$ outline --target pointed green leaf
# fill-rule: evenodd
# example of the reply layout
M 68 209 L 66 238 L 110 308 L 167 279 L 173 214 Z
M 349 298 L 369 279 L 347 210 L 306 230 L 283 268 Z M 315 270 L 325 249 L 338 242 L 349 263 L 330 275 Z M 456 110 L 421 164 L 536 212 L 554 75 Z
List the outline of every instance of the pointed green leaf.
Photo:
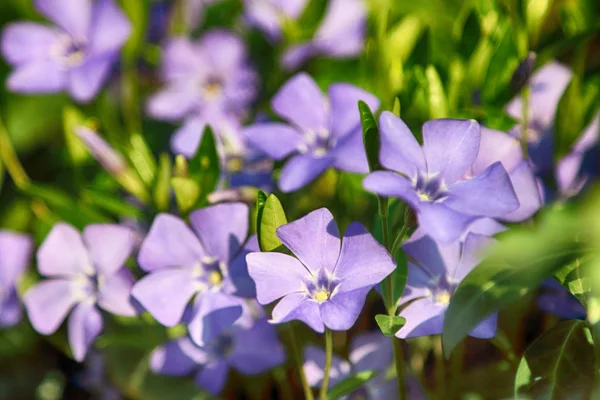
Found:
M 514 392 L 516 397 L 520 395 L 526 395 L 536 399 L 586 399 L 590 397 L 594 381 L 595 364 L 594 349 L 588 338 L 589 334 L 585 322 L 579 320 L 563 321 L 539 337 L 527 350 L 520 361 L 516 376 Z
M 77 127 L 85 125 L 86 120 L 84 115 L 76 108 L 68 104 L 63 110 L 63 124 L 65 140 L 65 143 L 69 152 L 73 165 L 78 166 L 89 158 L 89 154 L 87 149 L 83 142 L 77 137 L 75 130 Z
M 202 196 L 206 196 L 215 190 L 220 176 L 220 161 L 216 145 L 214 134 L 209 125 L 204 130 L 199 147 L 193 158 L 189 160 L 188 171 L 189 177 L 198 183 L 201 190 Z
M 288 223 L 282 206 L 278 198 L 271 193 L 266 199 L 263 206 L 259 210 L 257 217 L 258 235 L 259 245 L 262 252 L 273 251 L 283 246 L 276 234 L 277 227 Z
M 358 106 L 361 120 L 363 135 L 363 141 L 365 148 L 370 171 L 374 171 L 380 169 L 378 155 L 379 157 L 380 139 L 377 124 L 372 112 L 367 104 L 362 100 L 358 102 Z
M 333 400 L 338 399 L 349 394 L 362 387 L 366 383 L 375 377 L 379 372 L 375 370 L 366 370 L 357 373 L 342 380 L 332 387 L 327 393 L 327 400 Z
M 429 114 L 432 119 L 440 118 L 444 118 L 448 116 L 448 104 L 443 84 L 437 71 L 433 65 L 428 65 L 425 72 L 427 78 L 428 86 Z
M 381 314 L 375 315 L 375 319 L 381 331 L 384 335 L 388 337 L 392 337 L 404 326 L 406 322 L 405 318 L 398 316 L 392 316 Z
M 171 180 L 171 184 L 179 210 L 184 214 L 190 211 L 198 202 L 201 192 L 200 186 L 192 179 L 181 177 L 173 177 Z
M 172 176 L 171 159 L 167 153 L 161 153 L 159 160 L 159 167 L 155 182 L 153 195 L 156 208 L 160 211 L 164 211 L 168 210 L 170 201 L 170 180 Z

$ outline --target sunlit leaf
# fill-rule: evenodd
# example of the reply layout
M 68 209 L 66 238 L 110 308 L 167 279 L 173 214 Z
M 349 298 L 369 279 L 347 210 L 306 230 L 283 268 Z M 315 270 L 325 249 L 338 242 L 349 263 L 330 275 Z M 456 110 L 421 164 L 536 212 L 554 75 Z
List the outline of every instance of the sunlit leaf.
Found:
M 375 315 L 375 319 L 381 331 L 385 336 L 389 337 L 393 337 L 406 323 L 406 319 L 402 317 L 398 316 L 392 316 L 381 314 Z
M 287 219 L 280 201 L 275 195 L 271 194 L 266 199 L 263 206 L 259 210 L 257 216 L 258 236 L 259 244 L 261 251 L 273 251 L 283 247 L 282 243 L 277 236 L 276 233 L 277 228 L 282 225 L 287 224 Z

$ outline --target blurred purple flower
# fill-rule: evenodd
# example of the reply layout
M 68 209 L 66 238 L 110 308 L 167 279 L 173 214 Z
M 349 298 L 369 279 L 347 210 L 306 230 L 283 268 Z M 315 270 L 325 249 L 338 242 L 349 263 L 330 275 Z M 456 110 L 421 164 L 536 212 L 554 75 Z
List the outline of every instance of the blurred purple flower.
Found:
M 71 225 L 64 223 L 56 223 L 37 252 L 37 263 L 40 274 L 49 278 L 40 282 L 25 294 L 24 299 L 30 321 L 35 329 L 41 334 L 48 335 L 56 331 L 71 309 L 73 309 L 68 321 L 68 339 L 75 359 L 80 362 L 85 358 L 86 352 L 103 327 L 102 317 L 98 307 L 117 315 L 128 316 L 137 315 L 129 294 L 135 278 L 123 264 L 133 251 L 134 235 L 129 229 L 122 226 L 110 224 L 98 224 L 88 225 L 84 230 L 82 235 Z
M 245 375 L 254 375 L 262 373 L 283 363 L 285 359 L 284 349 L 277 336 L 275 328 L 263 318 L 248 323 L 247 318 L 241 318 L 239 322 L 225 330 L 204 346 L 199 346 L 187 336 L 167 343 L 155 349 L 152 353 L 150 359 L 150 364 L 152 372 L 173 376 L 187 376 L 194 373 L 196 383 L 201 387 L 214 395 L 219 394 L 225 385 L 230 367 Z
M 16 288 L 16 284 L 28 265 L 33 248 L 33 240 L 27 235 L 6 230 L 0 230 L 0 327 L 6 327 L 14 325 L 20 321 L 22 314 L 21 302 L 20 302 Z
M 47 93 L 67 90 L 74 99 L 81 102 L 86 102 L 92 99 L 105 81 L 118 54 L 130 34 L 131 28 L 125 16 L 112 0 L 34 0 L 35 7 L 46 17 L 55 23 L 57 27 L 28 22 L 19 22 L 11 24 L 4 30 L 2 37 L 2 53 L 9 64 L 15 67 L 6 84 L 10 90 L 23 93 Z
M 538 298 L 537 301 L 538 306 L 543 310 L 564 319 L 585 319 L 586 315 L 586 311 L 582 303 L 563 286 L 559 282 L 552 278 L 548 278 L 540 285 L 541 293 Z
M 304 73 L 300 73 L 290 79 L 273 98 L 271 104 L 274 111 L 281 117 L 289 121 L 289 124 L 274 122 L 258 123 L 245 128 L 245 134 L 251 145 L 262 151 L 274 159 L 279 160 L 292 155 L 283 168 L 279 180 L 279 188 L 284 192 L 290 192 L 299 189 L 313 180 L 331 166 L 344 171 L 360 173 L 369 172 L 362 137 L 360 119 L 357 103 L 362 99 L 374 110 L 379 107 L 379 101 L 375 96 L 356 87 L 345 83 L 335 84 L 329 87 L 327 100 L 311 77 Z
M 539 184 L 528 161 L 523 158 L 520 142 L 515 138 L 503 132 L 481 127 L 481 138 L 478 156 L 473 163 L 469 172 L 470 176 L 477 176 L 483 173 L 490 166 L 499 160 L 508 173 L 516 195 L 520 204 L 518 209 L 505 215 L 498 217 L 501 221 L 517 222 L 530 218 L 542 205 L 542 198 L 540 194 Z
M 283 27 L 287 20 L 296 20 L 304 10 L 309 0 L 244 0 L 245 10 L 244 15 L 249 24 L 262 30 L 271 41 L 277 41 L 281 39 Z
M 135 284 L 131 294 L 164 326 L 173 326 L 181 322 L 190 300 L 195 296 L 193 314 L 187 323 L 192 338 L 199 345 L 204 345 L 233 324 L 242 314 L 243 299 L 237 296 L 255 297 L 254 284 L 248 275 L 245 255 L 252 251 L 259 251 L 255 234 L 247 240 L 249 215 L 248 207 L 241 203 L 223 203 L 196 210 L 189 215 L 193 231 L 178 217 L 168 214 L 161 214 L 156 217 L 141 247 L 138 258 L 139 266 L 150 273 Z
M 414 337 L 438 334 L 442 333 L 445 314 L 452 296 L 458 285 L 464 278 L 480 261 L 480 254 L 495 240 L 488 237 L 476 234 L 469 234 L 464 242 L 456 242 L 450 245 L 442 245 L 438 244 L 421 230 L 416 232 L 410 240 L 403 245 L 403 249 L 413 261 L 409 262 L 408 277 L 405 291 L 399 303 L 408 305 L 401 310 L 399 315 L 406 318 L 406 324 L 395 335 L 402 339 Z M 470 332 L 470 336 L 481 338 L 490 338 L 495 335 L 497 318 L 495 313 L 482 322 Z
M 293 46 L 284 53 L 282 63 L 285 69 L 296 69 L 310 58 L 323 55 L 334 58 L 349 58 L 358 56 L 363 51 L 366 32 L 367 12 L 363 0 L 330 0 L 325 16 L 311 41 Z
M 423 126 L 423 146 L 421 147 L 403 121 L 390 112 L 383 112 L 379 120 L 381 135 L 381 146 L 379 154 L 381 164 L 392 171 L 377 171 L 370 174 L 363 182 L 365 188 L 383 196 L 398 197 L 407 202 L 416 213 L 421 227 L 429 235 L 441 243 L 451 243 L 458 239 L 476 219 L 483 217 L 501 218 L 519 208 L 519 203 L 509 176 L 501 162 L 496 162 L 483 170 L 479 175 L 465 179 L 465 175 L 477 158 L 480 146 L 480 128 L 477 121 L 441 119 L 426 122 Z
M 236 120 L 245 114 L 249 105 L 255 98 L 257 91 L 257 75 L 248 63 L 245 44 L 236 36 L 226 30 L 213 30 L 206 33 L 197 41 L 193 42 L 184 37 L 171 38 L 164 48 L 161 75 L 165 85 L 161 90 L 150 98 L 147 104 L 148 113 L 158 119 L 177 121 L 189 117 L 195 117 L 206 123 L 210 123 L 217 132 L 223 121 L 230 119 Z
M 354 222 L 348 226 L 341 241 L 338 229 L 331 213 L 326 208 L 321 208 L 296 221 L 287 224 L 277 228 L 277 235 L 283 243 L 298 259 L 281 253 L 251 253 L 247 255 L 248 270 L 256 285 L 257 300 L 262 304 L 267 304 L 284 297 L 274 308 L 271 323 L 283 323 L 292 320 L 301 320 L 317 332 L 323 332 L 326 327 L 335 330 L 348 330 L 355 322 L 363 306 L 368 292 L 394 270 L 396 264 L 389 254 L 370 234 L 361 224 Z

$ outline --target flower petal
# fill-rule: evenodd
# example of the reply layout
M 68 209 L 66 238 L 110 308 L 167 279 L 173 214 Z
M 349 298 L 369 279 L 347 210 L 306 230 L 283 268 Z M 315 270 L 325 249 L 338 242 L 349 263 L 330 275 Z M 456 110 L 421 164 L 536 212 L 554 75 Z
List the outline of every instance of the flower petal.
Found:
M 280 190 L 285 193 L 291 192 L 301 188 L 314 180 L 318 176 L 322 174 L 327 168 L 331 166 L 333 162 L 333 158 L 328 155 L 318 158 L 307 154 L 303 155 L 299 154 L 292 157 L 284 166 L 281 171 L 278 183 Z
M 366 8 L 363 0 L 331 0 L 328 6 L 323 19 L 315 34 L 314 43 L 324 54 L 337 57 L 347 57 L 360 54 L 364 46 L 364 40 L 366 32 Z
M 450 186 L 448 190 L 448 196 L 443 203 L 453 210 L 463 213 L 480 216 L 495 217 L 501 217 L 519 208 L 519 202 L 512 185 L 510 178 L 508 174 L 500 162 L 496 162 L 487 168 L 485 172 L 474 178 L 458 182 Z
M 79 362 L 83 361 L 88 350 L 95 339 L 100 333 L 103 327 L 102 315 L 92 302 L 86 301 L 78 304 L 74 309 L 69 318 L 68 323 L 68 337 L 70 346 L 75 360 Z
M 162 56 L 161 71 L 162 76 L 165 81 L 172 81 L 180 79 L 185 80 L 199 71 L 202 67 L 202 60 L 193 42 L 186 37 L 174 37 L 169 39 L 164 47 Z
M 190 340 L 186 336 L 177 340 L 170 341 L 154 349 L 150 356 L 150 367 L 151 371 L 158 374 L 162 374 L 170 376 L 186 376 L 195 370 L 198 366 L 197 362 L 184 351 L 182 349 L 181 342 L 185 340 Z
M 133 251 L 135 244 L 135 235 L 133 231 L 127 227 L 115 224 L 93 224 L 85 227 L 83 234 L 83 239 L 89 252 L 90 257 L 93 264 L 100 273 L 107 277 L 117 272 L 125 263 Z
M 204 256 L 204 251 L 198 239 L 184 221 L 174 215 L 168 214 L 159 214 L 154 220 L 149 232 L 141 246 L 138 257 L 139 266 L 146 271 L 150 271 L 173 266 L 192 266 Z
M 419 144 L 406 124 L 399 118 L 389 111 L 383 111 L 379 119 L 379 126 L 381 134 L 381 141 L 379 155 L 381 164 L 387 168 L 404 174 L 411 178 L 415 178 L 418 172 L 426 170 L 426 164 L 424 154 Z
M 484 252 L 496 241 L 489 237 L 477 234 L 469 233 L 466 238 L 463 244 L 460 262 L 456 264 L 456 268 L 448 267 L 448 276 L 452 278 L 455 282 L 460 282 L 482 261 Z
M 436 288 L 438 282 L 435 277 L 413 262 L 408 262 L 408 274 L 405 291 L 403 293 L 401 298 L 397 304 L 405 304 L 415 299 L 425 297 L 431 296 L 432 290 Z
M 352 291 L 360 288 L 371 287 L 380 282 L 396 268 L 396 263 L 387 250 L 378 242 L 373 237 L 366 229 L 363 225 L 357 222 L 353 222 L 347 228 L 344 234 L 339 258 L 333 272 L 334 276 L 340 280 L 340 290 L 347 291 Z
M 189 159 L 195 155 L 200 144 L 207 122 L 201 118 L 195 117 L 190 117 L 185 119 L 183 123 L 172 135 L 170 141 L 170 146 L 174 154 L 180 154 Z
M 481 138 L 478 156 L 472 165 L 472 171 L 474 175 L 479 175 L 488 167 L 497 161 L 501 161 L 506 170 L 510 171 L 519 165 L 523 159 L 520 141 L 513 136 L 503 132 L 481 127 Z
M 517 198 L 520 205 L 518 209 L 503 216 L 501 219 L 506 221 L 515 222 L 522 221 L 529 218 L 534 215 L 536 211 L 540 209 L 542 205 L 542 199 L 538 187 L 538 183 L 530 166 L 527 161 L 522 161 L 518 166 L 509 172 L 509 176 Z
M 447 308 L 447 304 L 439 304 L 434 302 L 432 298 L 428 297 L 415 300 L 402 310 L 399 315 L 406 319 L 406 324 L 396 333 L 396 337 L 403 339 L 415 337 L 433 335 L 442 333 L 445 313 Z
M 433 281 L 447 275 L 448 271 L 454 271 L 460 260 L 460 243 L 456 242 L 448 245 L 442 245 L 437 243 L 429 236 L 425 235 L 423 231 L 419 230 L 411 237 L 409 241 L 405 242 L 402 247 L 406 254 L 416 262 L 420 268 L 424 271 L 431 277 Z
M 48 276 L 71 276 L 79 274 L 87 274 L 91 275 L 95 273 L 90 260 L 88 252 L 82 240 L 80 233 L 72 226 L 65 223 L 59 222 L 54 225 L 37 252 L 37 263 L 39 272 L 43 275 Z
M 0 328 L 4 328 L 8 327 L 13 326 L 21 320 L 22 316 L 22 309 L 21 302 L 18 296 L 17 292 L 15 288 L 7 289 L 2 289 L 5 291 L 1 300 L 0 298 Z
M 340 234 L 331 212 L 325 208 L 320 208 L 295 221 L 289 223 L 278 228 L 276 233 L 285 246 L 289 248 L 310 271 L 315 272 L 323 268 L 333 271 L 340 252 Z
M 291 45 L 283 54 L 281 58 L 281 64 L 285 70 L 291 71 L 297 69 L 305 63 L 312 57 L 318 53 L 318 47 L 312 42 L 307 42 L 295 45 Z
M 251 236 L 243 247 L 229 264 L 228 269 L 228 280 L 231 284 L 231 287 L 225 290 L 229 293 L 239 297 L 256 298 L 256 286 L 248 271 L 248 265 L 246 260 L 246 256 L 251 253 L 260 251 L 256 234 Z
M 92 9 L 92 5 L 90 0 L 35 0 L 35 7 L 44 15 L 49 19 L 58 25 L 77 40 L 82 40 L 86 39 L 89 31 Z
M 220 291 L 207 291 L 199 294 L 196 300 L 196 309 L 195 314 L 188 326 L 190 336 L 195 344 L 199 346 L 204 346 L 208 344 L 212 341 L 224 331 L 228 329 L 242 316 L 243 310 L 243 300 L 239 298 L 226 294 Z
M 102 54 L 108 52 L 116 52 L 125 44 L 131 32 L 131 25 L 123 13 L 112 0 L 98 0 L 94 5 L 93 12 L 94 18 L 92 22 L 89 47 L 92 54 Z
M 73 284 L 70 280 L 56 279 L 42 281 L 25 293 L 23 300 L 26 307 L 29 319 L 35 330 L 42 334 L 47 335 L 55 332 L 67 315 L 72 307 L 77 303 L 77 298 L 75 297 Z
M 14 285 L 29 263 L 34 245 L 32 238 L 25 234 L 4 230 L 0 230 L 0 287 L 6 288 Z
M 479 152 L 480 140 L 480 126 L 475 120 L 469 120 L 438 119 L 426 122 L 423 126 L 423 149 L 427 163 L 427 168 L 430 175 L 440 175 L 444 182 L 448 185 L 462 177 L 475 160 Z
M 356 336 L 351 340 L 350 347 L 349 358 L 354 368 L 355 372 L 370 370 L 374 370 L 379 371 L 384 374 L 393 361 L 393 354 L 392 345 L 389 338 L 386 337 L 379 332 L 372 332 L 368 333 L 362 333 Z
M 466 231 L 468 227 L 477 217 L 457 212 L 443 204 L 437 203 L 422 202 L 417 214 L 418 216 L 419 225 L 425 233 L 431 236 L 434 240 L 443 244 L 449 244 L 460 238 L 462 234 Z
M 197 287 L 191 269 L 177 268 L 170 268 L 158 271 L 145 276 L 134 285 L 131 292 L 132 296 L 143 305 L 146 310 L 160 323 L 166 326 L 173 326 L 180 322 L 186 307 L 191 298 L 197 291 Z
M 272 99 L 271 105 L 274 111 L 280 116 L 293 123 L 303 130 L 317 132 L 322 129 L 327 127 L 327 116 L 324 96 L 320 89 L 311 77 L 305 73 L 299 73 L 287 81 L 279 90 Z
M 253 375 L 262 373 L 284 362 L 286 357 L 284 349 L 278 338 L 275 327 L 264 318 L 258 320 L 248 329 L 243 329 L 237 330 L 234 334 L 234 340 L 235 344 L 229 357 L 232 367 L 243 374 L 248 375 Z
M 18 22 L 9 24 L 2 32 L 1 47 L 4 58 L 12 65 L 20 65 L 28 62 L 41 61 L 49 58 L 53 47 L 59 42 L 59 32 L 55 29 L 40 24 L 28 22 Z
M 53 93 L 61 91 L 65 88 L 67 81 L 67 76 L 64 70 L 57 63 L 52 60 L 44 60 L 40 61 L 34 61 L 18 67 L 8 76 L 6 83 L 6 87 L 11 91 L 19 93 Z
M 353 132 L 358 128 L 360 131 L 361 123 L 360 115 L 357 104 L 359 100 L 364 101 L 374 113 L 376 112 L 380 104 L 376 96 L 360 88 L 350 84 L 344 83 L 337 83 L 330 86 L 328 90 L 329 99 L 331 107 L 331 133 L 334 138 L 340 139 L 351 132 Z
M 371 287 L 365 287 L 351 291 L 347 291 L 335 293 L 326 301 L 319 304 L 320 314 L 323 322 L 328 329 L 345 331 L 351 328 L 356 321 L 364 305 L 368 293 Z
M 478 324 L 469 334 L 469 336 L 482 339 L 489 339 L 494 337 L 497 329 L 497 313 L 494 313 Z
M 243 129 L 243 133 L 253 147 L 262 151 L 275 160 L 279 160 L 284 158 L 296 151 L 303 142 L 301 134 L 294 128 L 286 124 L 274 122 L 265 122 L 252 125 Z
M 312 329 L 319 333 L 324 333 L 324 326 L 321 317 L 318 303 L 309 299 L 305 294 L 299 293 L 292 293 L 285 296 L 273 309 L 271 322 L 276 324 L 283 323 L 293 320 L 299 320 L 305 323 Z
M 313 345 L 310 344 L 305 347 L 303 354 L 303 369 L 309 386 L 315 388 L 321 386 L 324 373 L 326 355 L 324 350 Z M 350 375 L 352 371 L 350 363 L 333 353 L 329 377 L 330 375 L 330 384 L 333 386 L 340 381 Z
M 192 227 L 199 237 L 202 244 L 208 256 L 216 257 L 221 262 L 228 263 L 235 255 L 245 241 L 248 233 L 249 213 L 248 206 L 244 203 L 222 203 L 195 210 L 190 214 L 189 219 Z
M 354 131 L 346 135 L 336 146 L 331 153 L 333 157 L 333 165 L 335 169 L 355 173 L 369 173 L 369 168 L 363 141 L 361 128 L 357 127 Z
M 298 292 L 303 289 L 303 279 L 310 277 L 309 271 L 296 259 L 285 254 L 273 252 L 264 252 L 266 253 L 255 252 L 247 255 L 246 259 L 248 266 L 248 270 L 250 277 L 254 280 L 256 287 L 257 300 L 262 304 L 268 304 L 280 298 L 289 294 Z
M 197 44 L 199 51 L 199 56 L 203 58 L 203 63 L 207 65 L 214 70 L 227 74 L 233 73 L 237 70 L 239 66 L 245 62 L 246 55 L 246 48 L 244 42 L 236 35 L 224 29 L 214 29 L 205 33 Z
M 187 81 L 185 82 L 168 84 L 149 98 L 146 104 L 147 111 L 153 118 L 170 121 L 176 121 L 181 119 L 193 111 L 198 102 L 198 94 L 192 86 Z M 198 132 L 201 136 L 203 129 Z
M 132 288 L 135 282 L 135 278 L 125 266 L 118 271 L 108 277 L 104 278 L 104 281 L 99 284 L 98 303 L 100 307 L 113 314 L 124 316 L 134 316 L 138 313 L 132 302 L 131 293 Z
M 365 189 L 383 196 L 400 198 L 405 201 L 414 209 L 418 209 L 420 202 L 417 196 L 416 191 L 412 183 L 404 177 L 392 171 L 375 171 L 368 175 L 363 181 L 363 185 Z
M 199 386 L 215 396 L 220 393 L 225 385 L 228 375 L 229 368 L 226 362 L 221 360 L 215 360 L 203 365 L 201 369 L 195 377 L 195 381 Z
M 68 91 L 74 99 L 80 102 L 89 102 L 98 92 L 110 73 L 111 67 L 115 59 L 115 55 L 104 55 L 97 57 L 88 59 L 82 64 L 69 70 L 68 77 Z

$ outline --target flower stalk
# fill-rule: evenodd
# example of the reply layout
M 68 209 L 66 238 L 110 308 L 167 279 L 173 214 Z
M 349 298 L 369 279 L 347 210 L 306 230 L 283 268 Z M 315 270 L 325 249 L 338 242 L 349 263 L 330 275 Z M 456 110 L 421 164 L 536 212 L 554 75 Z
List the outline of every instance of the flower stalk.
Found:
M 312 390 L 309 385 L 303 368 L 302 361 L 300 356 L 299 351 L 297 340 L 294 329 L 290 326 L 287 330 L 289 334 L 289 338 L 291 347 L 292 357 L 293 358 L 300 377 L 304 393 L 305 400 L 313 400 L 314 398 Z
M 332 340 L 332 331 L 328 328 L 326 328 L 325 333 L 325 343 L 326 357 L 324 373 L 322 384 L 320 391 L 319 400 L 327 400 L 327 394 L 329 383 L 330 377 L 330 373 L 332 362 L 333 349 Z

